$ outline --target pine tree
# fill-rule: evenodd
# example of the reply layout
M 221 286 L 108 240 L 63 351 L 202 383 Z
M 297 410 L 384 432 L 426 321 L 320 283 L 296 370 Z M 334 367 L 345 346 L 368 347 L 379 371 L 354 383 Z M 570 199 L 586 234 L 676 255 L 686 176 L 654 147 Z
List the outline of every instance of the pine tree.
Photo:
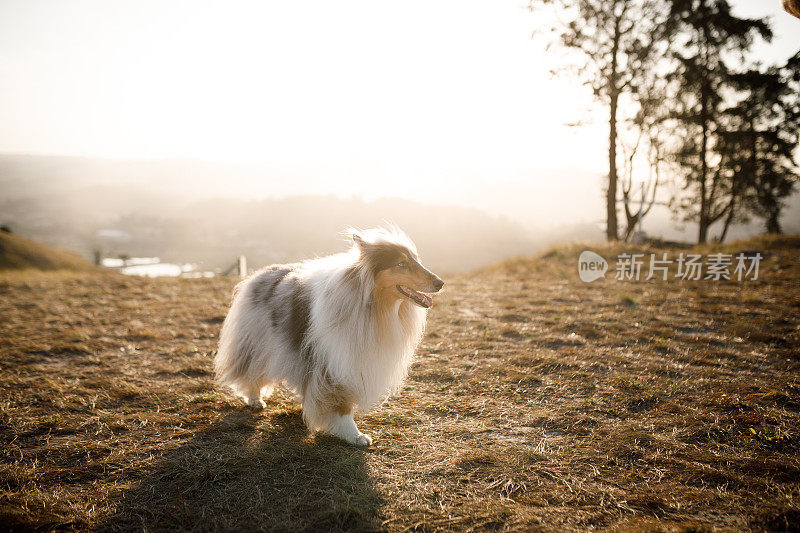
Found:
M 685 197 L 676 205 L 686 220 L 698 221 L 698 242 L 703 243 L 707 241 L 710 226 L 735 210 L 735 198 L 738 194 L 738 186 L 725 163 L 725 141 L 720 137 L 726 130 L 725 97 L 730 81 L 730 62 L 746 54 L 756 38 L 771 39 L 772 33 L 765 20 L 740 18 L 732 14 L 728 0 L 671 0 L 669 31 L 677 36 L 671 54 L 677 66 L 673 78 L 678 85 L 673 116 L 677 121 L 682 140 L 673 154 L 683 172 Z
M 742 124 L 737 135 L 746 140 L 740 148 L 738 159 L 743 160 L 741 181 L 745 188 L 745 199 L 751 212 L 764 219 L 767 233 L 781 233 L 780 218 L 785 198 L 789 196 L 798 180 L 798 170 L 793 155 L 800 141 L 800 52 L 780 68 L 771 68 L 763 72 L 752 70 L 734 77 L 734 86 L 746 95 L 745 104 L 733 109 Z

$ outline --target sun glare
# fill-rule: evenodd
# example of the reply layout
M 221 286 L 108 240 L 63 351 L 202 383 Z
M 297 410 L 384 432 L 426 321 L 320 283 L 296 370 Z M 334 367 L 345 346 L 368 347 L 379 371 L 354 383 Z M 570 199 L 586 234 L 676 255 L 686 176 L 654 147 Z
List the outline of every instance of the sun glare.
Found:
M 0 139 L 4 151 L 45 152 L 133 158 L 193 158 L 222 161 L 264 162 L 303 170 L 365 190 L 365 196 L 385 194 L 395 188 L 393 182 L 415 176 L 419 184 L 478 175 L 508 178 L 568 164 L 588 168 L 602 168 L 603 145 L 591 142 L 595 132 L 564 127 L 590 105 L 585 89 L 574 83 L 549 79 L 548 58 L 529 38 L 537 21 L 516 1 L 484 3 L 440 2 L 386 3 L 380 2 L 301 2 L 109 4 L 102 2 L 48 4 L 47 16 L 35 16 L 36 6 L 25 4 L 5 18 L 6 40 L 15 42 L 13 50 L 6 46 L 2 61 L 16 73 L 13 86 L 7 77 L 1 92 L 18 104 L 12 109 L 2 106 L 2 121 L 7 125 Z
M 601 220 L 601 178 L 607 171 L 607 117 L 592 100 L 590 90 L 570 76 L 552 77 L 550 72 L 568 62 L 556 46 L 548 50 L 532 33 L 544 34 L 551 24 L 546 11 L 529 12 L 520 0 L 379 2 L 370 0 L 285 2 L 112 2 L 89 0 L 72 2 L 19 1 L 0 4 L 0 152 L 73 155 L 124 159 L 183 160 L 264 164 L 272 176 L 286 176 L 287 186 L 278 192 L 254 178 L 226 188 L 225 180 L 197 187 L 210 195 L 332 194 L 365 198 L 392 197 L 466 205 L 538 225 Z M 750 0 L 741 4 L 757 15 L 757 2 Z

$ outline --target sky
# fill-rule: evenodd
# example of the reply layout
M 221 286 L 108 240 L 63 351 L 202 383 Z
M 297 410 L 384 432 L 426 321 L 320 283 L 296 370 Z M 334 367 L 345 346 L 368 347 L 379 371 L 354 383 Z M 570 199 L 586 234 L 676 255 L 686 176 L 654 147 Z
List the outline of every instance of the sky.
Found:
M 297 192 L 336 192 L 367 197 L 400 196 L 478 205 L 492 201 L 493 211 L 504 209 L 503 184 L 541 187 L 545 199 L 558 199 L 579 190 L 592 192 L 576 208 L 594 220 L 602 174 L 606 171 L 606 128 L 586 88 L 572 79 L 553 79 L 549 72 L 564 59 L 530 36 L 547 23 L 541 15 L 527 11 L 525 0 L 438 1 L 326 0 L 237 2 L 2 0 L 0 12 L 0 152 L 73 155 L 134 159 L 184 159 L 267 164 L 295 176 L 308 176 L 314 191 L 298 178 Z M 777 36 L 772 44 L 757 49 L 766 62 L 784 59 L 796 51 L 800 22 L 781 11 L 779 0 L 732 0 L 739 15 L 772 17 Z M 582 128 L 567 127 L 566 123 L 589 119 Z M 489 183 L 501 184 L 501 190 L 487 191 Z M 509 206 L 520 199 L 508 197 Z

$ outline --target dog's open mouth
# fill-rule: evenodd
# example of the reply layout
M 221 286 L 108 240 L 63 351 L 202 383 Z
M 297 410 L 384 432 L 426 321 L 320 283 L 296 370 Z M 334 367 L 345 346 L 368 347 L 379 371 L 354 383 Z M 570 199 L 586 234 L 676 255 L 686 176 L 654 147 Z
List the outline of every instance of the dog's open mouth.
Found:
M 433 301 L 431 297 L 423 293 L 414 290 L 406 286 L 401 285 L 397 285 L 396 287 L 398 291 L 409 299 L 414 303 L 419 306 L 426 309 L 431 307 L 433 305 Z

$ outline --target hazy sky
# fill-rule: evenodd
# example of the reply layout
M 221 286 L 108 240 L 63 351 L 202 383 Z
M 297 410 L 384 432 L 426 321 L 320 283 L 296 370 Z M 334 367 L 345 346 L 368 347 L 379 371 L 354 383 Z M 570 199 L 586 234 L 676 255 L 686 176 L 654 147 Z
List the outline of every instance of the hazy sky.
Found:
M 550 79 L 549 71 L 560 59 L 531 39 L 531 32 L 545 22 L 525 9 L 525 0 L 441 1 L 295 1 L 223 2 L 2 0 L 0 12 L 0 152 L 50 153 L 129 158 L 191 158 L 221 161 L 262 162 L 329 180 L 349 194 L 411 196 L 440 195 L 464 183 L 493 179 L 517 181 L 553 180 L 552 176 L 573 168 L 576 181 L 545 184 L 556 195 L 576 188 L 596 187 L 605 167 L 605 125 L 602 117 L 586 128 L 568 128 L 563 124 L 583 117 L 592 104 L 586 89 L 574 81 Z M 766 60 L 786 58 L 799 46 L 800 22 L 781 11 L 778 0 L 732 0 L 740 15 L 771 16 L 778 36 L 772 45 L 758 49 Z

